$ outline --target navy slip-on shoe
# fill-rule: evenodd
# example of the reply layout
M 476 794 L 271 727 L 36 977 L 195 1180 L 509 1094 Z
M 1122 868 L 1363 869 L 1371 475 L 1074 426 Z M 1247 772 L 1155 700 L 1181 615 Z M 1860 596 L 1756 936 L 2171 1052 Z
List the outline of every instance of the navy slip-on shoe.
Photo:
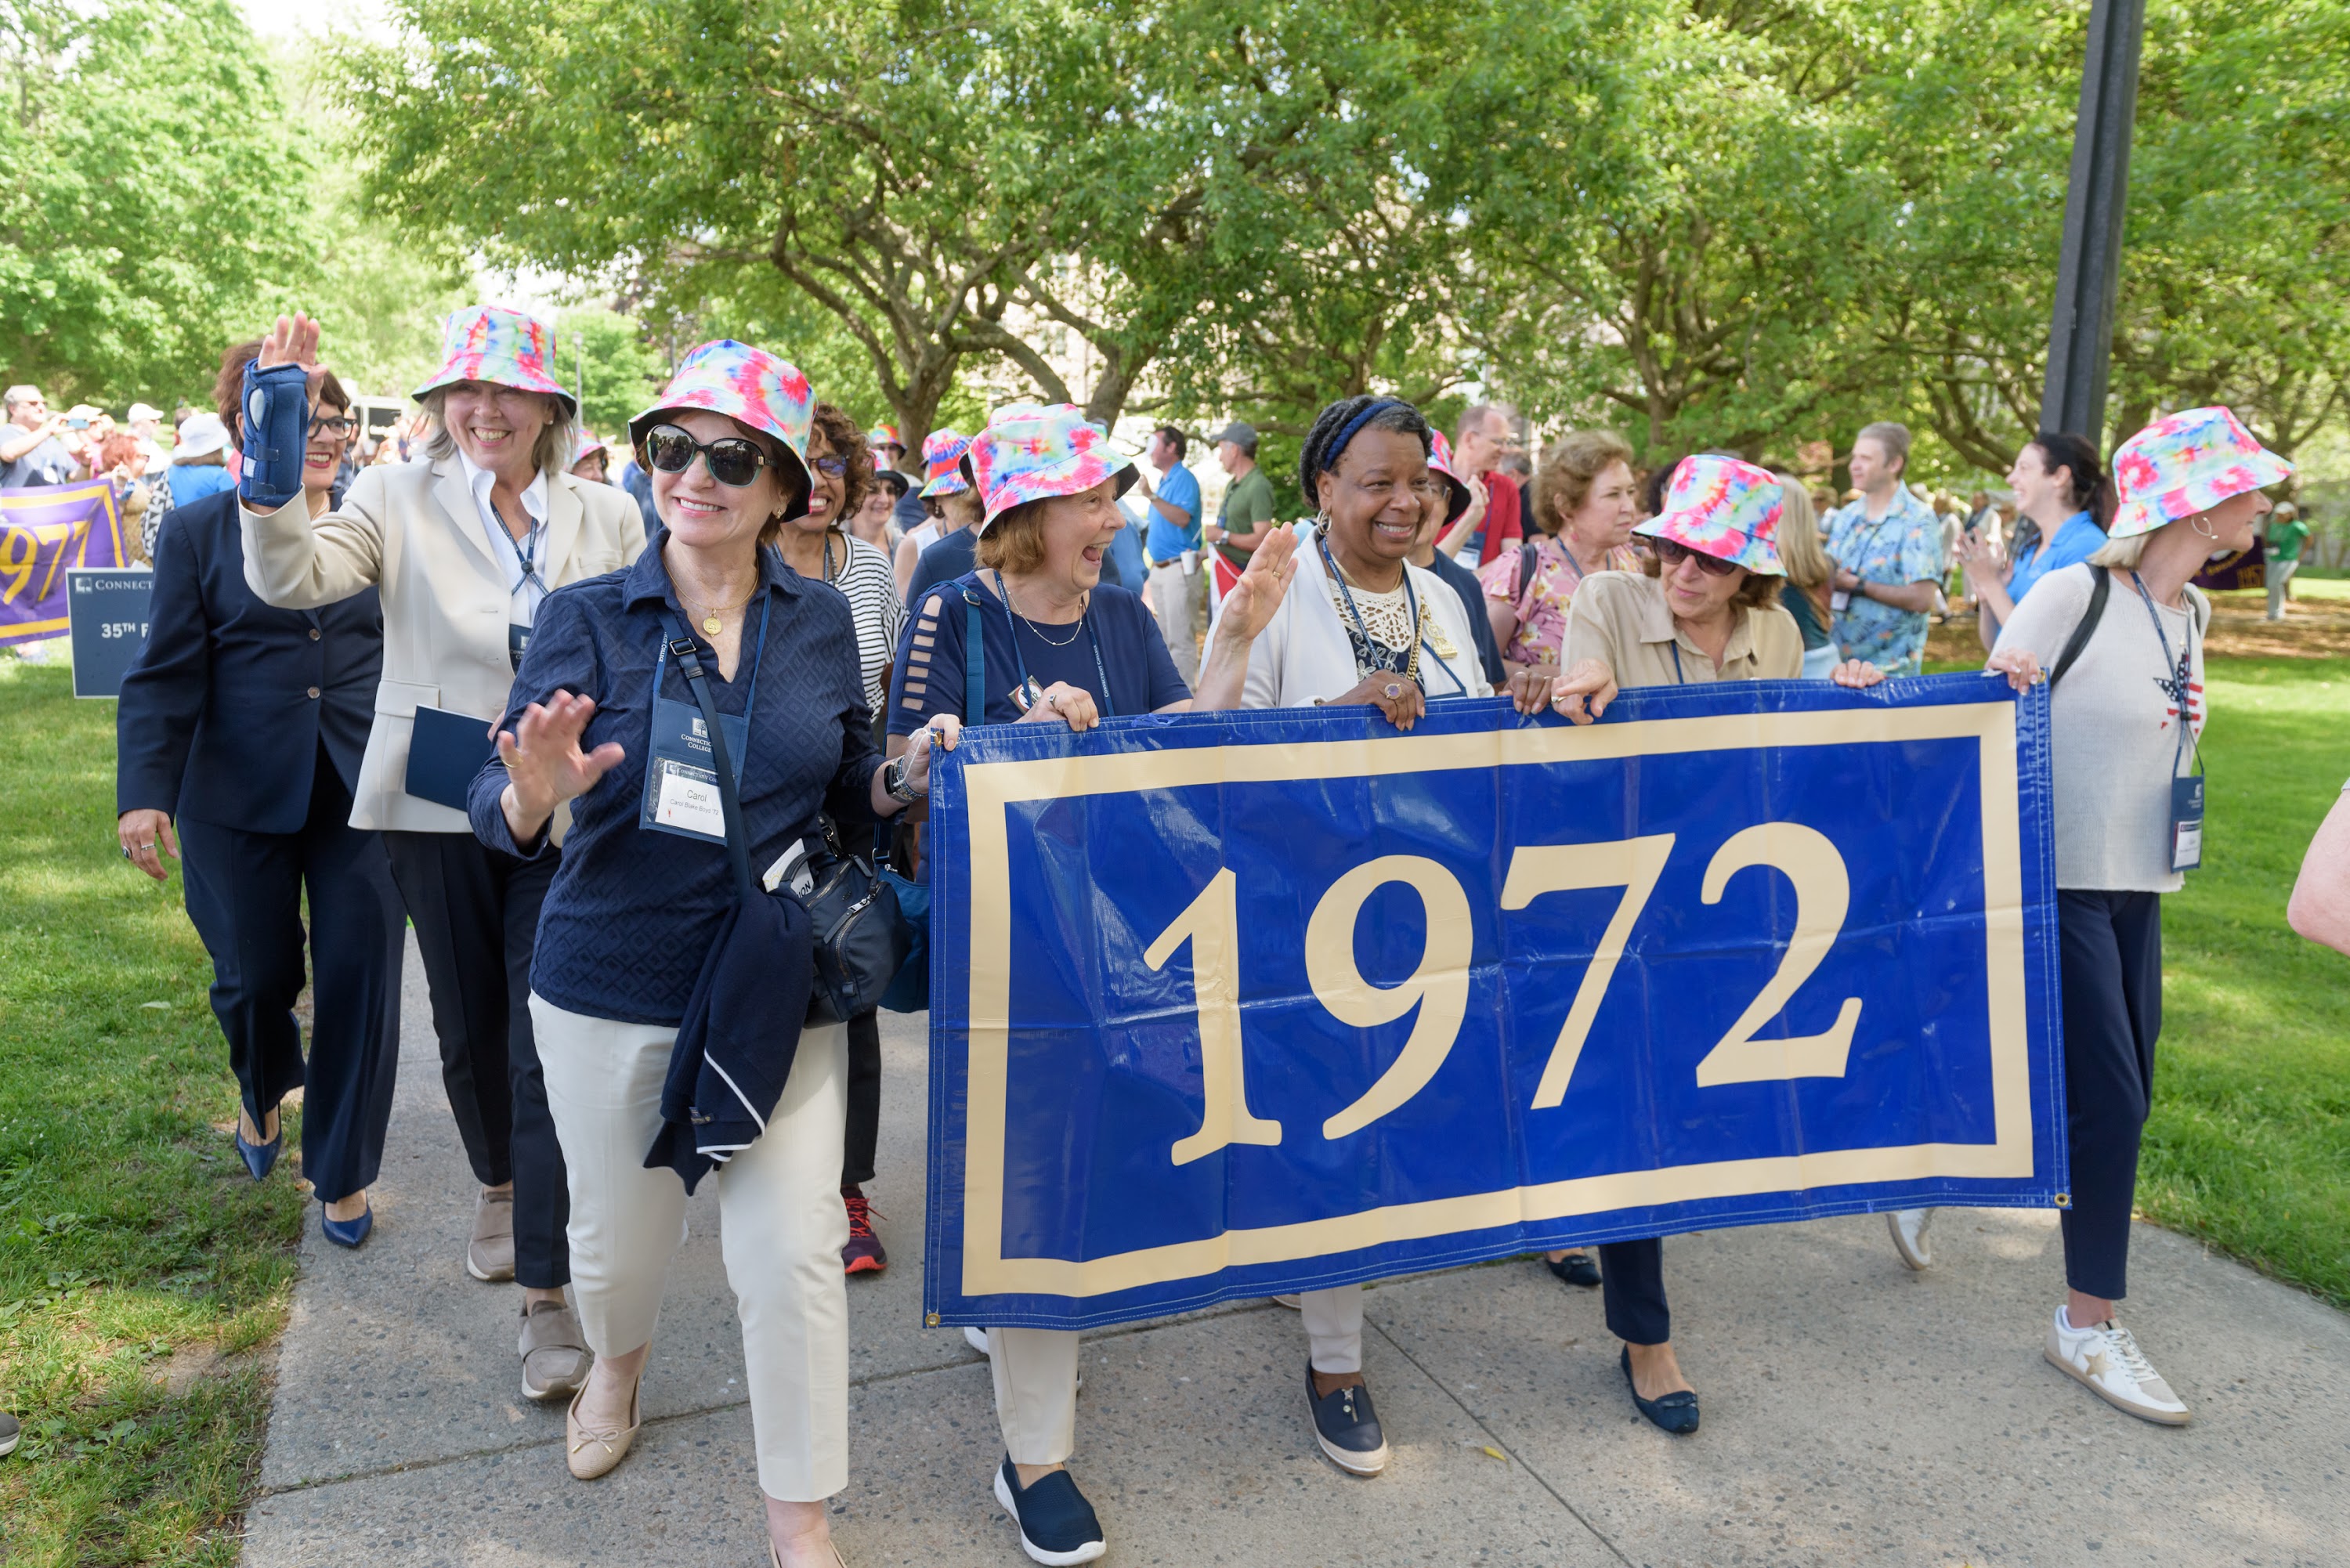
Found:
M 371 1202 L 356 1220 L 342 1222 L 326 1215 L 322 1206 L 321 1218 L 321 1231 L 328 1241 L 348 1249 L 356 1249 L 364 1242 L 371 1232 L 373 1220 Z
M 1655 1400 L 1644 1399 L 1637 1392 L 1627 1346 L 1620 1354 L 1619 1362 L 1636 1407 L 1646 1418 L 1669 1434 L 1681 1436 L 1693 1434 L 1700 1426 L 1699 1398 L 1693 1391 L 1682 1390 L 1669 1393 Z
M 1350 1385 L 1325 1396 L 1316 1392 L 1310 1357 L 1305 1373 L 1305 1388 L 1318 1447 L 1333 1463 L 1351 1474 L 1368 1477 L 1379 1474 L 1387 1466 L 1390 1454 L 1367 1385 Z
M 243 1138 L 240 1126 L 233 1134 L 234 1145 L 255 1182 L 265 1179 L 274 1167 L 283 1147 L 284 1136 L 282 1128 L 280 1134 L 265 1145 L 255 1145 Z
M 1019 1484 L 1016 1468 L 1007 1455 L 994 1479 L 995 1498 L 1014 1519 L 1024 1552 L 1034 1561 L 1054 1568 L 1095 1561 L 1106 1552 L 1105 1535 L 1092 1507 L 1066 1469 L 1051 1471 L 1024 1490 Z
M 1544 1260 L 1545 1267 L 1560 1282 L 1587 1289 L 1599 1287 L 1601 1276 L 1592 1255 L 1588 1251 L 1569 1251 L 1565 1257 L 1558 1261 Z

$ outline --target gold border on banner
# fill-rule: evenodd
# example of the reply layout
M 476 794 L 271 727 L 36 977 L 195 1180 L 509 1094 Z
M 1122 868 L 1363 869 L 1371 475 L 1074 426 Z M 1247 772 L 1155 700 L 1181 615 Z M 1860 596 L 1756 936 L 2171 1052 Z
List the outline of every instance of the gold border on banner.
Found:
M 964 1148 L 962 1294 L 1028 1293 L 1087 1298 L 1211 1274 L 1226 1267 L 1279 1262 L 1521 1222 L 1544 1222 L 1635 1205 L 1731 1198 L 1819 1187 L 1935 1179 L 2016 1179 L 2033 1174 L 2021 832 L 2013 701 L 1662 720 L 1604 726 L 1551 726 L 1486 732 L 1222 747 L 971 764 L 964 769 L 970 841 L 968 1106 Z M 1008 807 L 1025 801 L 1202 786 L 1544 765 L 1688 753 L 1898 742 L 1968 738 L 1978 742 L 1984 879 L 1985 962 L 1995 1140 L 1989 1144 L 1930 1143 L 1674 1166 L 1528 1185 L 1222 1234 L 1078 1261 L 1002 1256 L 1011 979 Z
M 43 511 L 56 506 L 102 499 L 102 519 L 112 545 L 114 566 L 124 566 L 119 504 L 109 481 L 94 479 L 58 486 L 36 487 L 0 492 L 0 528 L 36 534 L 36 526 L 12 521 L 9 513 Z M 30 641 L 45 634 L 70 633 L 70 612 L 68 616 L 47 620 L 0 623 L 0 638 Z M 70 563 L 60 563 L 57 569 L 87 569 L 89 550 L 96 528 L 84 533 L 78 557 Z M 36 559 L 39 542 L 36 537 Z

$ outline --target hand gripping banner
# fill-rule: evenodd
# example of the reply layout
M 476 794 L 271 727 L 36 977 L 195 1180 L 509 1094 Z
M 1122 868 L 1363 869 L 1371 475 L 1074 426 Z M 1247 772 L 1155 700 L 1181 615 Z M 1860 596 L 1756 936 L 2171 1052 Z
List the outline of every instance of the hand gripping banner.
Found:
M 1518 718 L 1503 701 L 1441 702 L 1404 736 L 1363 709 L 1117 720 L 1082 737 L 1042 723 L 974 730 L 937 769 L 932 799 L 931 1093 L 927 1308 L 932 1323 L 1075 1328 L 1572 1244 L 1928 1204 L 2043 1206 L 2066 1202 L 2046 696 L 1972 674 L 1892 681 L 1866 693 L 1810 682 L 1729 683 L 1627 692 L 1597 725 Z

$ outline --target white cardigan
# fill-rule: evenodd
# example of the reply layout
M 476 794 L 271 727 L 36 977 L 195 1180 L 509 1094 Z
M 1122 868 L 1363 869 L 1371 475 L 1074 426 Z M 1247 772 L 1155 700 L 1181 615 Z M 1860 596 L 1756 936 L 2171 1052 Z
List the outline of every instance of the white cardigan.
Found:
M 1247 709 L 1305 706 L 1343 696 L 1359 684 L 1352 644 L 1342 615 L 1334 601 L 1310 521 L 1292 524 L 1298 539 L 1295 573 L 1279 607 L 1252 647 L 1243 704 Z M 1440 659 L 1432 645 L 1421 649 L 1421 684 L 1430 701 L 1459 696 L 1492 696 L 1463 605 L 1451 586 L 1422 568 L 1405 563 L 1406 580 L 1455 650 L 1451 659 Z
M 350 823 L 358 829 L 471 833 L 465 813 L 408 794 L 404 785 L 414 710 L 425 705 L 470 713 L 487 722 L 504 711 L 514 673 L 507 647 L 510 588 L 456 457 L 435 462 L 363 468 L 337 510 L 313 520 L 305 494 L 265 516 L 240 508 L 245 580 L 257 597 L 280 607 L 308 610 L 376 586 L 380 591 L 384 633 L 383 667 Z M 631 563 L 646 544 L 639 508 L 625 491 L 552 472 L 549 483 L 546 579 L 551 588 L 619 569 Z

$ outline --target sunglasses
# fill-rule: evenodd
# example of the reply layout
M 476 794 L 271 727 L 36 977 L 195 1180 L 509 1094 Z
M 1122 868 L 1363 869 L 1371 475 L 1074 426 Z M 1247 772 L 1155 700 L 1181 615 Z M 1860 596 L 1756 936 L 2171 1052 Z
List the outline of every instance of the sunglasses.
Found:
M 1659 537 L 1651 541 L 1661 565 L 1668 570 L 1677 566 L 1684 558 L 1695 560 L 1701 571 L 1711 576 L 1725 576 L 1738 569 L 1736 564 L 1689 547 L 1675 541 Z
M 848 466 L 848 460 L 843 456 L 828 454 L 807 459 L 807 463 L 812 470 L 831 478 L 838 478 L 844 476 Z
M 358 428 L 356 420 L 347 417 L 330 419 L 313 418 L 309 422 L 308 434 L 312 437 L 325 434 L 339 438 L 348 437 Z
M 697 442 L 686 431 L 671 425 L 658 425 L 645 436 L 645 451 L 650 468 L 667 473 L 684 473 L 698 454 L 703 458 L 711 476 L 720 483 L 735 488 L 748 487 L 754 482 L 761 468 L 770 465 L 769 454 L 756 442 L 743 437 L 727 437 L 707 443 Z

